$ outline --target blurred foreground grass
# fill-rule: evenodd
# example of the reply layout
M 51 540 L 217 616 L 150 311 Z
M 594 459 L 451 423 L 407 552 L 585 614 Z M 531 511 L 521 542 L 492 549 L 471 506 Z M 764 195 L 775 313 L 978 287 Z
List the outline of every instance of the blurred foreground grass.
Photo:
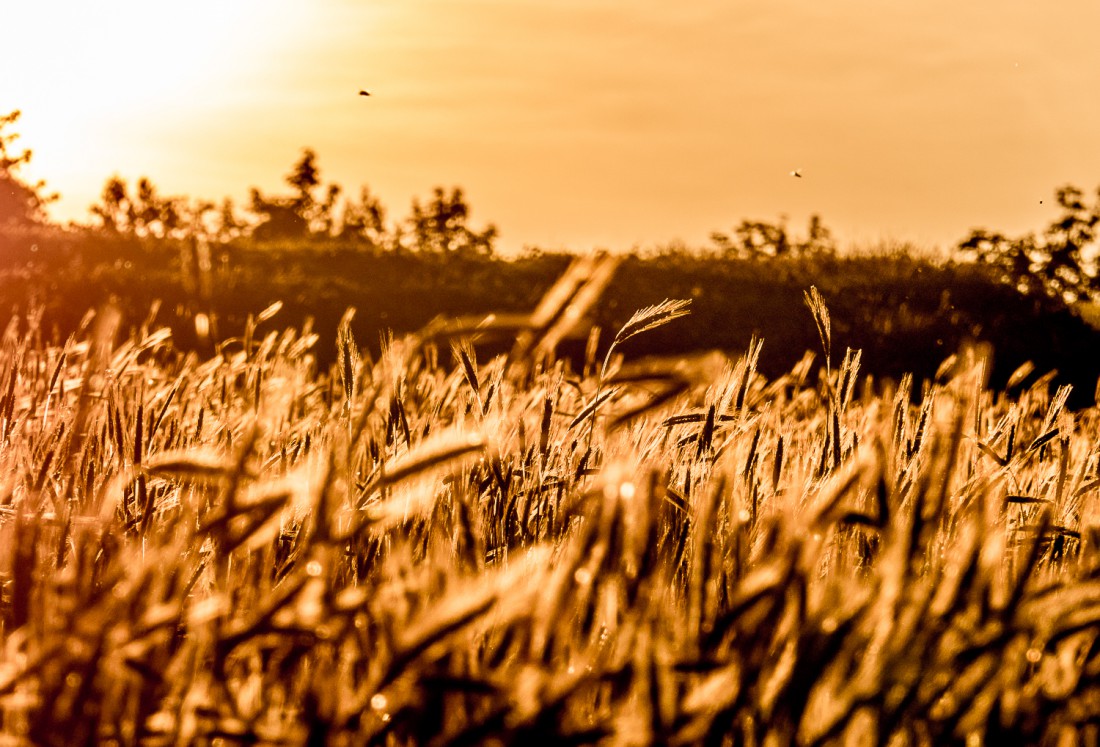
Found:
M 9 744 L 807 744 L 1092 743 L 1100 714 L 1100 559 L 1096 505 L 1100 481 L 1100 434 L 1096 409 L 1066 410 L 1067 389 L 1017 376 L 1006 394 L 987 388 L 987 349 L 964 347 L 918 392 L 908 376 L 883 391 L 860 376 L 860 353 L 832 351 L 840 337 L 817 289 L 789 310 L 822 351 L 774 378 L 758 373 L 759 342 L 735 359 L 716 354 L 629 363 L 619 356 L 652 335 L 692 328 L 687 303 L 659 302 L 625 319 L 605 356 L 590 351 L 577 371 L 554 353 L 607 289 L 616 260 L 591 257 L 571 265 L 532 312 L 440 320 L 371 354 L 356 344 L 350 316 L 340 322 L 334 363 L 318 369 L 315 332 L 269 330 L 275 309 L 255 315 L 245 334 L 208 358 L 175 350 L 169 331 L 150 323 L 122 335 L 120 311 L 105 305 L 80 334 L 54 346 L 34 318 L 13 319 L 0 342 L 0 730 Z M 496 339 L 507 352 L 487 359 L 476 351 Z

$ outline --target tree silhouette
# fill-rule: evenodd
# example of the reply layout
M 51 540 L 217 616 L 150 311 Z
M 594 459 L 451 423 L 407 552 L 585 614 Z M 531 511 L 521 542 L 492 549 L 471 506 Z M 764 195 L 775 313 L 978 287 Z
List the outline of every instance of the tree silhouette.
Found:
M 192 202 L 182 197 L 162 197 L 150 179 L 140 177 L 133 191 L 118 174 L 106 181 L 98 203 L 89 208 L 104 232 L 151 238 L 175 238 L 196 237 L 225 242 L 248 236 L 260 241 L 329 239 L 376 251 L 403 250 L 441 256 L 492 256 L 498 229 L 492 224 L 477 230 L 469 224 L 470 208 L 460 187 L 448 192 L 437 186 L 426 205 L 414 198 L 410 216 L 387 229 L 385 208 L 367 186 L 362 186 L 358 200 L 348 199 L 338 204 L 343 191 L 337 183 L 323 184 L 315 152 L 307 147 L 284 179 L 292 191 L 282 195 L 266 195 L 253 186 L 244 220 L 239 217 L 232 201 L 227 198 L 220 205 L 207 201 Z
M 149 177 L 140 177 L 132 195 L 127 184 L 119 175 L 113 175 L 105 184 L 98 203 L 90 207 L 90 212 L 100 220 L 102 229 L 114 234 L 129 234 L 140 237 L 161 238 L 178 238 L 189 235 L 199 228 L 204 215 L 214 207 L 208 203 L 200 201 L 192 208 L 184 197 L 162 197 Z
M 433 197 L 427 206 L 423 206 L 415 198 L 412 203 L 412 213 L 407 220 L 406 247 L 415 251 L 444 255 L 492 255 L 498 228 L 491 224 L 480 232 L 472 229 L 467 225 L 470 209 L 460 188 L 454 187 L 449 196 L 442 187 L 435 187 Z
M 362 186 L 360 192 L 360 197 L 358 203 L 349 199 L 345 202 L 342 221 L 337 233 L 341 238 L 364 243 L 376 251 L 386 248 L 390 241 L 385 225 L 386 210 L 376 196 L 372 194 L 368 187 Z
M 296 209 L 293 198 L 277 197 L 267 198 L 255 187 L 250 190 L 250 203 L 249 208 L 258 218 L 260 222 L 254 230 L 253 236 L 258 239 L 295 239 L 309 237 L 309 224 L 305 217 Z
M 776 224 L 758 221 L 743 220 L 733 231 L 733 236 L 720 232 L 713 232 L 709 238 L 726 256 L 747 259 L 759 259 L 765 257 L 777 257 L 789 254 L 804 256 L 814 255 L 819 256 L 836 254 L 836 245 L 831 233 L 816 213 L 810 216 L 806 237 L 799 239 L 791 237 L 783 220 Z
M 138 181 L 136 194 L 130 205 L 131 212 L 130 219 L 135 233 L 140 236 L 152 236 L 160 238 L 177 236 L 184 232 L 184 227 L 190 217 L 184 201 L 180 198 L 160 196 L 150 179 L 142 176 Z
M 28 149 L 17 154 L 11 150 L 12 143 L 20 136 L 16 133 L 6 134 L 5 129 L 15 124 L 22 114 L 18 109 L 6 115 L 0 116 L 0 228 L 11 227 L 25 227 L 47 223 L 46 206 L 59 197 L 55 194 L 46 194 L 44 180 L 30 185 L 22 179 L 18 172 L 32 158 L 32 151 Z
M 130 217 L 132 210 L 128 194 L 128 188 L 125 181 L 119 175 L 114 175 L 107 180 L 101 193 L 100 202 L 90 207 L 91 213 L 100 219 L 102 228 L 110 233 L 125 233 L 131 230 L 131 222 Z
M 238 238 L 245 234 L 248 228 L 248 224 L 238 216 L 234 202 L 230 197 L 224 198 L 218 211 L 218 216 L 214 238 L 221 242 L 227 242 Z
M 315 193 L 321 182 L 316 153 L 307 147 L 284 181 L 294 189 L 294 195 L 266 197 L 255 186 L 251 191 L 251 209 L 261 221 L 253 235 L 259 239 L 289 239 L 306 238 L 312 235 L 330 235 L 336 231 L 334 212 L 337 199 L 342 190 L 338 184 L 330 184 L 323 199 L 317 199 Z
M 1056 190 L 1056 201 L 1062 209 L 1062 215 L 1048 226 L 1040 238 L 1031 233 L 1015 238 L 983 229 L 973 229 L 968 238 L 957 245 L 956 252 L 963 257 L 988 266 L 1005 282 L 1030 295 L 1043 295 L 1066 302 L 1090 299 L 1100 290 L 1100 269 L 1097 264 L 1100 247 L 1097 242 L 1097 231 L 1100 224 L 1100 190 L 1095 204 L 1091 208 L 1084 202 L 1084 193 L 1076 187 L 1068 185 Z

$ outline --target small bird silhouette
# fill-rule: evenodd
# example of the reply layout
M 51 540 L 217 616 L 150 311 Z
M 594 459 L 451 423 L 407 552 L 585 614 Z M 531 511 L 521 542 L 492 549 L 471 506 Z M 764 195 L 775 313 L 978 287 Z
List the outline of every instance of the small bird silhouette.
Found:
M 360 96 L 368 96 L 372 95 L 367 91 L 362 89 L 359 93 Z
M 796 169 L 792 171 L 790 173 L 791 177 L 802 178 L 802 174 L 800 169 Z

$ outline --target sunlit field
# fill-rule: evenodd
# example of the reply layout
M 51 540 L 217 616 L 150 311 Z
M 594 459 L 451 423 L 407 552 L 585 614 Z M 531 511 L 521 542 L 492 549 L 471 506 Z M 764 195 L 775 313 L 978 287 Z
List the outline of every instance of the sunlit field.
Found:
M 280 327 L 278 306 L 254 314 L 242 334 L 208 357 L 178 352 L 168 331 L 148 324 L 126 339 L 117 309 L 105 304 L 62 346 L 51 345 L 34 317 L 12 320 L 0 347 L 0 562 L 2 627 L 0 728 L 7 744 L 796 744 L 1095 743 L 1100 712 L 1100 587 L 1095 503 L 1100 484 L 1096 409 L 1067 410 L 1067 392 L 1044 377 L 1021 388 L 1023 370 L 1004 394 L 986 388 L 987 350 L 962 348 L 929 383 L 873 384 L 860 373 L 860 354 L 834 343 L 829 312 L 815 288 L 792 313 L 817 332 L 821 346 L 786 375 L 767 380 L 756 371 L 762 340 L 736 358 L 713 355 L 625 362 L 621 354 L 653 330 L 691 327 L 690 303 L 673 300 L 641 309 L 576 366 L 554 355 L 611 282 L 615 259 L 577 259 L 529 314 L 444 319 L 368 355 L 352 335 L 350 314 L 340 326 L 335 366 L 318 371 L 315 333 Z M 509 354 L 479 357 L 477 345 L 505 340 Z
M 1099 2 L 720 2 L 496 0 L 193 0 L 189 2 L 0 2 L 0 747 L 322 747 L 864 747 L 1100 747 L 1100 191 Z

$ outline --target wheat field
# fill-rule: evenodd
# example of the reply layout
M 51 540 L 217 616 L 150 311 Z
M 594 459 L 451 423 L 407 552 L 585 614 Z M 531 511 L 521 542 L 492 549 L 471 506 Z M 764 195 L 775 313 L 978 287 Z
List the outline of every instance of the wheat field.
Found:
M 577 367 L 554 356 L 613 278 L 613 258 L 578 259 L 529 315 L 441 320 L 369 357 L 342 323 L 335 367 L 318 372 L 311 329 L 277 329 L 277 305 L 262 312 L 210 359 L 180 353 L 153 320 L 125 329 L 118 310 L 105 305 L 63 344 L 51 345 L 34 316 L 12 320 L 0 344 L 0 740 L 3 744 L 528 745 L 1097 744 L 1100 713 L 1100 554 L 1096 504 L 1100 483 L 1100 431 L 1096 409 L 1070 412 L 1048 376 L 1022 387 L 1026 369 L 1002 393 L 987 389 L 988 350 L 961 349 L 930 383 L 879 382 L 860 375 L 858 351 L 834 354 L 827 304 L 814 288 L 799 313 L 818 330 L 822 346 L 786 375 L 769 381 L 755 371 L 763 340 L 739 355 L 623 362 L 633 337 L 665 324 L 691 325 L 690 304 L 674 300 L 639 310 L 622 329 L 591 335 L 587 361 Z M 479 361 L 479 341 L 510 339 L 509 354 Z

